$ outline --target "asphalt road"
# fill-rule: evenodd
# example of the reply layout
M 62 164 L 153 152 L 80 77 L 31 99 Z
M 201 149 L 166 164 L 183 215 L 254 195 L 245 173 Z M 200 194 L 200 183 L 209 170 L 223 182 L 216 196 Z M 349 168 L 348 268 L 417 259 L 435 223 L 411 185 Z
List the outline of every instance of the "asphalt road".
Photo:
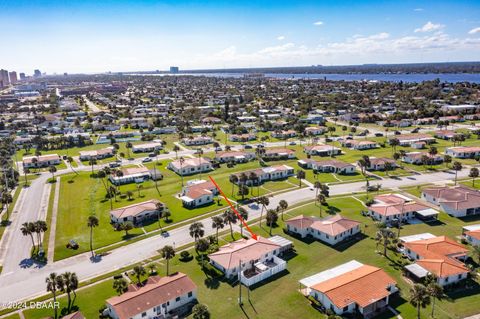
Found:
M 18 264 L 18 260 L 23 260 L 25 256 L 25 247 L 30 247 L 30 239 L 15 235 L 13 243 L 21 248 L 21 253 L 10 253 L 11 250 L 16 250 L 17 246 L 9 245 L 9 257 L 15 259 L 7 262 L 8 267 L 0 277 L 0 303 L 23 300 L 38 296 L 45 293 L 45 279 L 50 272 L 61 273 L 67 271 L 75 272 L 81 281 L 127 266 L 136 262 L 144 260 L 157 254 L 157 250 L 166 245 L 177 247 L 193 242 L 186 225 L 173 230 L 169 232 L 169 237 L 163 237 L 159 235 L 148 238 L 114 250 L 108 255 L 103 257 L 99 260 L 92 262 L 88 253 L 66 259 L 41 267 L 34 264 L 22 267 Z M 388 179 L 380 181 L 383 188 L 392 188 L 444 181 L 453 179 L 454 173 L 441 172 L 429 174 L 412 176 L 399 179 Z M 308 200 L 314 199 L 315 191 L 309 188 L 303 188 L 276 195 L 270 198 L 270 208 L 277 207 L 279 201 L 285 199 L 290 205 Z M 364 191 L 365 182 L 355 182 L 330 186 L 330 195 L 349 194 Z M 40 186 L 32 186 L 30 196 L 34 196 L 35 200 L 27 200 L 31 203 L 20 207 L 23 213 L 33 215 L 41 197 L 41 189 L 43 184 L 39 182 Z M 216 233 L 211 227 L 211 219 L 207 218 L 202 221 L 205 227 L 205 236 Z M 250 221 L 260 216 L 260 209 L 253 209 L 245 207 L 249 212 Z M 469 171 L 465 169 L 458 174 L 459 178 L 466 177 Z M 26 217 L 18 220 L 30 220 Z

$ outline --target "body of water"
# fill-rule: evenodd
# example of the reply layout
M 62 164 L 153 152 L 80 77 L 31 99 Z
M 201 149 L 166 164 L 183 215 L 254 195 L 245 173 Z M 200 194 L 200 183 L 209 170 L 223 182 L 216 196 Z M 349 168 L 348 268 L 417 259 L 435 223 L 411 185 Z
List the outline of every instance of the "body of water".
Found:
M 448 73 L 438 74 L 434 73 L 418 74 L 295 74 L 273 73 L 264 73 L 265 77 L 283 79 L 324 79 L 338 81 L 377 81 L 400 82 L 400 81 L 413 83 L 437 79 L 438 78 L 442 82 L 449 82 L 453 83 L 460 82 L 465 82 L 480 83 L 480 74 L 478 73 L 473 74 L 461 73 Z M 243 77 L 245 73 L 225 73 L 220 72 L 216 73 L 181 73 L 173 75 L 174 74 L 138 74 L 136 75 L 155 76 L 183 76 L 187 75 L 194 76 L 221 77 L 228 77 L 239 78 Z

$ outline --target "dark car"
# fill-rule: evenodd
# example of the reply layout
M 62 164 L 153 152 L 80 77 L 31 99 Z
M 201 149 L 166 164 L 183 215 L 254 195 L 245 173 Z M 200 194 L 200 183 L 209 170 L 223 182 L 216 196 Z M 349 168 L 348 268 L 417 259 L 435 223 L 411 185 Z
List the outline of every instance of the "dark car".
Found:
M 378 137 L 382 137 L 385 135 L 381 133 L 375 133 L 375 136 Z

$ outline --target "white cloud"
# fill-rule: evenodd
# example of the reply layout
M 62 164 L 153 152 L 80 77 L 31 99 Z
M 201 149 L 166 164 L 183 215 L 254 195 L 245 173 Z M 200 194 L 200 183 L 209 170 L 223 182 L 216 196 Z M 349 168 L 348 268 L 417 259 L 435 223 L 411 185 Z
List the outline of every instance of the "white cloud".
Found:
M 285 36 L 281 35 L 277 37 L 277 40 L 281 41 L 285 39 Z
M 414 11 L 416 12 L 420 12 L 425 10 L 422 8 L 415 8 Z
M 324 24 L 324 22 L 322 21 L 317 21 L 313 23 L 313 25 L 318 26 L 320 26 Z
M 469 31 L 468 34 L 473 34 L 480 33 L 480 27 L 476 27 L 478 28 L 475 28 Z
M 415 29 L 414 31 L 415 33 L 422 32 L 430 32 L 439 30 L 445 27 L 444 25 L 440 24 L 435 24 L 430 21 L 428 22 L 420 28 Z

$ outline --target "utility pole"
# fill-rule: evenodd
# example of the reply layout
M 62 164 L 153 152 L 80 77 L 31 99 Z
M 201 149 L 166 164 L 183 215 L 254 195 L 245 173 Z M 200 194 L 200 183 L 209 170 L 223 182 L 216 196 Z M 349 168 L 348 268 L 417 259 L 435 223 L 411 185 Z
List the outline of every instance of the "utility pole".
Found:
M 243 305 L 242 298 L 242 291 L 241 274 L 241 260 L 239 260 L 239 268 L 238 272 L 239 288 L 239 294 L 238 303 L 241 307 Z

